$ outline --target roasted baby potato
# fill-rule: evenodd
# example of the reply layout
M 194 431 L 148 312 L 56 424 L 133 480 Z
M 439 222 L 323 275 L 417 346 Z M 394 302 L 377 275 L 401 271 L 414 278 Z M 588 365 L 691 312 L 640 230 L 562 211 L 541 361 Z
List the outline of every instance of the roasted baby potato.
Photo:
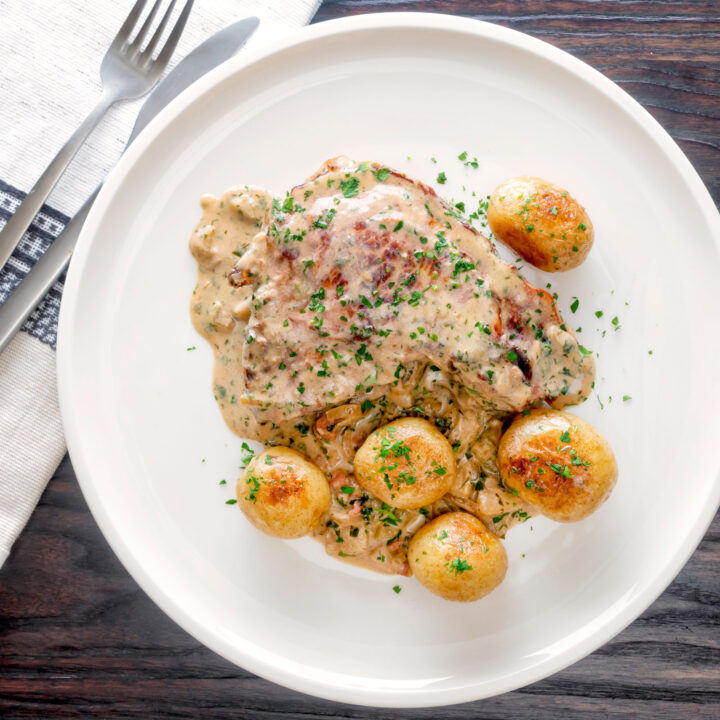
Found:
M 253 525 L 268 535 L 281 538 L 296 538 L 307 534 L 317 527 L 330 506 L 331 496 L 329 485 L 325 476 L 317 466 L 295 450 L 285 447 L 272 447 L 253 458 L 238 481 L 236 491 L 240 508 Z
M 594 235 L 593 226 L 586 211 L 566 190 L 540 178 L 528 176 L 520 176 L 504 181 L 494 191 L 490 199 L 487 215 L 490 228 L 497 238 L 508 245 L 530 264 L 549 272 L 565 271 L 576 267 L 584 261 L 593 244 Z
M 588 516 L 608 498 L 616 482 L 618 471 L 614 455 L 607 441 L 587 422 L 571 414 L 549 409 L 539 409 L 516 417 L 502 437 L 498 449 L 498 466 L 504 485 L 517 492 L 521 500 L 535 507 L 542 514 L 558 522 L 576 522 Z
M 365 441 L 355 455 L 354 468 L 356 479 L 363 488 L 388 504 L 398 508 L 411 509 L 430 504 L 445 495 L 455 480 L 456 464 L 452 447 L 446 438 L 428 421 L 418 418 L 402 418 L 375 430 Z
M 451 512 L 439 516 L 424 526 L 411 538 L 408 549 L 408 562 L 415 576 L 429 591 L 446 599 L 456 601 L 474 601 L 488 594 L 500 584 L 507 572 L 507 556 L 501 541 L 487 529 L 480 520 L 466 512 Z

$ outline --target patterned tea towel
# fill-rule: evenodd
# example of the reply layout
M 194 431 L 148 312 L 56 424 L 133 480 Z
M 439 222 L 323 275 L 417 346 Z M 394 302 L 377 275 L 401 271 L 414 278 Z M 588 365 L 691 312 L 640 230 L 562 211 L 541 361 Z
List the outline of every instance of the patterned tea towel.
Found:
M 0 86 L 3 92 L 0 107 L 0 228 L 4 225 L 28 190 L 99 98 L 101 88 L 99 70 L 102 58 L 135 0 L 109 0 L 80 3 L 59 3 L 52 0 L 0 0 Z M 55 368 L 57 322 L 63 283 L 62 277 L 0 358 L 0 567 L 37 503 L 44 488 L 66 451 L 58 405 Z M 0 307 L 18 284 L 119 157 L 144 98 L 114 106 L 82 148 L 52 194 L 48 204 L 38 216 L 9 262 L 0 272 Z M 253 14 L 262 22 L 246 47 L 252 48 L 310 22 L 321 0 L 196 0 L 169 69 L 206 38 L 229 24 Z

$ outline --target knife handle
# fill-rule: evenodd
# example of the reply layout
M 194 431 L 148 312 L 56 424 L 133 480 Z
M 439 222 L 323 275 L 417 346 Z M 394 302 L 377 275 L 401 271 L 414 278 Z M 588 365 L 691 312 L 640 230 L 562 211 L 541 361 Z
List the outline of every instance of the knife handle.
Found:
M 68 265 L 84 222 L 99 191 L 99 186 L 92 195 L 83 205 L 28 274 L 14 290 L 0 308 L 0 353 L 4 350 L 14 335 L 41 302 Z

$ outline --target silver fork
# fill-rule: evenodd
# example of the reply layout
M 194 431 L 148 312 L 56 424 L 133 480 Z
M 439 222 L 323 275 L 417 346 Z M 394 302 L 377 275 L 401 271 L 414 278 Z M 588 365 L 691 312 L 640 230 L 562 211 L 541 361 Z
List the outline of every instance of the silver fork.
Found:
M 137 0 L 106 53 L 101 66 L 102 94 L 96 106 L 64 145 L 33 187 L 0 233 L 0 270 L 4 266 L 27 229 L 70 162 L 91 132 L 109 108 L 118 101 L 140 97 L 150 90 L 156 83 L 174 51 L 191 10 L 194 0 L 187 0 L 166 42 L 156 57 L 152 56 L 170 19 L 176 0 L 171 0 L 157 28 L 144 49 L 142 47 L 149 34 L 151 26 L 164 0 L 156 0 L 141 27 L 131 42 L 131 34 L 149 0 Z

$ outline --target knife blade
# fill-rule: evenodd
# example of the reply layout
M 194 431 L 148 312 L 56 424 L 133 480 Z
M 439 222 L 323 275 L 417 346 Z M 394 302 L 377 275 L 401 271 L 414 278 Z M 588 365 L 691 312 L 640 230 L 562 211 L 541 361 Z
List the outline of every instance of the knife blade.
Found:
M 69 264 L 71 256 L 88 213 L 101 188 L 101 183 L 65 227 L 52 244 L 0 308 L 0 354 L 25 321 L 40 303 Z M 211 36 L 185 57 L 158 85 L 141 107 L 125 147 L 125 151 L 145 126 L 173 99 L 196 80 L 238 52 L 259 25 L 258 17 L 249 17 L 235 23 Z
M 239 51 L 259 25 L 259 18 L 249 17 L 235 23 L 216 33 L 189 53 L 163 80 L 151 94 L 141 108 L 126 146 L 130 144 L 155 115 L 188 86 Z

